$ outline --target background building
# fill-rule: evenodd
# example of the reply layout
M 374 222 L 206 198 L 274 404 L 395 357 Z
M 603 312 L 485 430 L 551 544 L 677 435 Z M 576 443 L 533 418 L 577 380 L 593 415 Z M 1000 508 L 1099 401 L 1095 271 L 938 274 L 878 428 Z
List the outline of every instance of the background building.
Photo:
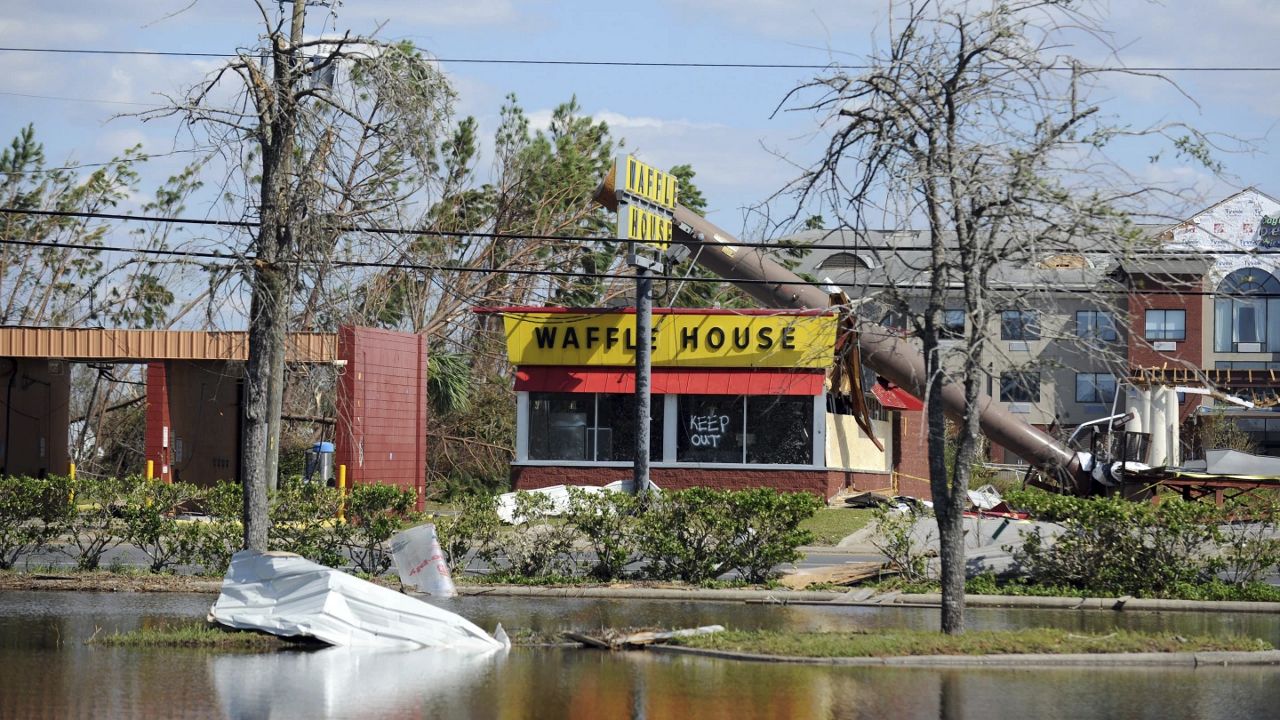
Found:
M 1212 388 L 1251 400 L 1253 409 L 1194 393 L 1179 394 L 1183 422 L 1219 411 L 1251 436 L 1259 453 L 1280 455 L 1280 413 L 1272 412 L 1280 382 L 1280 233 L 1280 201 L 1249 188 L 1172 225 L 1142 226 L 1136 239 L 1081 237 L 1075 251 L 1000 262 L 992 274 L 1002 305 L 986 334 L 992 339 L 983 362 L 988 369 L 987 395 L 1039 428 L 1060 431 L 1125 408 L 1130 383 L 1160 383 L 1195 389 Z M 908 331 L 907 313 L 921 309 L 928 286 L 928 238 L 917 232 L 808 231 L 787 239 L 797 244 L 846 245 L 847 249 L 813 249 L 797 270 L 839 286 L 859 304 L 862 316 Z M 958 302 L 944 313 L 947 331 L 958 339 L 967 320 Z M 1183 457 L 1196 452 L 1193 433 L 1184 433 Z M 994 461 L 1020 462 L 1000 448 L 992 448 Z

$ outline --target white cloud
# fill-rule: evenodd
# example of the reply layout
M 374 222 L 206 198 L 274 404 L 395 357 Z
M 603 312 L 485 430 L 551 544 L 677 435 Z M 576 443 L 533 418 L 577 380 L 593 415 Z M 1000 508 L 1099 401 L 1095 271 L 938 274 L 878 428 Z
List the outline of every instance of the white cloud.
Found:
M 707 129 L 722 128 L 726 126 L 718 123 L 696 123 L 686 120 L 667 120 L 654 117 L 636 116 L 627 116 L 619 113 L 603 110 L 594 115 L 595 119 L 607 123 L 616 135 L 618 131 L 633 130 L 649 130 L 671 132 L 682 132 L 689 129 Z
M 669 3 L 675 12 L 687 22 L 703 23 L 707 22 L 726 23 L 768 37 L 785 39 L 816 47 L 825 47 L 829 44 L 841 51 L 842 37 L 850 33 L 866 31 L 878 23 L 888 4 L 883 0 L 730 0 L 677 0 Z
M 349 23 L 360 29 L 360 23 L 378 23 L 393 19 L 396 28 L 412 25 L 427 27 L 473 27 L 509 25 L 525 21 L 539 12 L 542 8 L 530 8 L 544 3 L 517 3 L 512 0 L 414 0 L 407 2 L 403 0 L 365 0 L 343 4 L 337 13 L 339 26 Z

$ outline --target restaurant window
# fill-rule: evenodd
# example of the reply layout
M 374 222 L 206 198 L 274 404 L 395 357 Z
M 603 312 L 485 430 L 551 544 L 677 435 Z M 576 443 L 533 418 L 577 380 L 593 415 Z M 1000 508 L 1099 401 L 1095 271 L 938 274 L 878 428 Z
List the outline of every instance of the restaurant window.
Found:
M 1012 341 L 1033 341 L 1039 339 L 1038 317 L 1036 311 L 1016 310 L 1006 310 L 1001 312 L 1001 340 Z
M 813 398 L 809 396 L 775 396 L 681 395 L 678 401 L 677 461 L 683 462 L 749 464 L 781 464 L 812 465 Z
M 813 399 L 809 396 L 752 396 L 747 398 L 747 423 L 746 462 L 750 464 L 787 464 L 808 465 L 812 463 L 813 450 L 812 429 L 814 418 Z
M 530 393 L 529 414 L 529 460 L 596 461 L 633 461 L 635 452 L 635 399 L 631 394 L 553 393 Z M 662 395 L 651 397 L 652 413 L 650 428 L 650 461 L 661 460 L 663 429 Z

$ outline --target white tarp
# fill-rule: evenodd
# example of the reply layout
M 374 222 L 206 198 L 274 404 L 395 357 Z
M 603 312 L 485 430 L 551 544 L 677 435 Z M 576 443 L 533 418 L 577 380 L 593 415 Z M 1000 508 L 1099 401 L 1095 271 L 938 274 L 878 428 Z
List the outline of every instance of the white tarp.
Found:
M 618 492 L 630 492 L 635 481 L 616 481 L 603 486 L 580 486 L 558 485 L 519 492 L 544 495 L 551 497 L 552 507 L 547 511 L 547 515 L 557 516 L 567 511 L 569 506 L 569 487 L 575 487 L 589 494 L 601 493 L 605 491 Z M 517 522 L 515 515 L 517 492 L 503 493 L 497 497 L 496 510 L 499 517 L 504 523 L 513 524 Z M 660 490 L 650 482 L 650 487 L 654 490 Z
M 441 548 L 434 524 L 426 524 L 407 529 L 397 534 L 391 539 L 390 546 L 393 560 L 402 583 L 430 595 L 441 597 L 455 597 L 457 593 Z
M 244 550 L 234 555 L 219 596 L 210 613 L 210 619 L 233 628 L 259 630 L 286 637 L 302 636 L 341 646 L 411 649 L 420 648 L 447 648 L 470 651 L 500 650 L 506 646 L 463 617 L 408 596 L 310 561 L 291 553 Z

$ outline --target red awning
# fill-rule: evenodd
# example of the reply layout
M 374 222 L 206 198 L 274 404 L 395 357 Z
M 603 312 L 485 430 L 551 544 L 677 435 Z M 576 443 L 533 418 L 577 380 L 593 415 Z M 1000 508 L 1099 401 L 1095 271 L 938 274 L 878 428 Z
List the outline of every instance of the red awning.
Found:
M 745 395 L 818 395 L 823 392 L 824 372 L 708 368 L 699 369 L 653 367 L 652 394 Z M 586 368 L 551 366 L 522 366 L 517 369 L 515 387 L 516 391 L 588 393 L 634 393 L 634 370 L 626 368 Z
M 891 384 L 886 385 L 880 381 L 871 385 L 872 392 L 880 403 L 887 409 L 918 411 L 923 409 L 923 403 L 912 395 L 897 385 Z

